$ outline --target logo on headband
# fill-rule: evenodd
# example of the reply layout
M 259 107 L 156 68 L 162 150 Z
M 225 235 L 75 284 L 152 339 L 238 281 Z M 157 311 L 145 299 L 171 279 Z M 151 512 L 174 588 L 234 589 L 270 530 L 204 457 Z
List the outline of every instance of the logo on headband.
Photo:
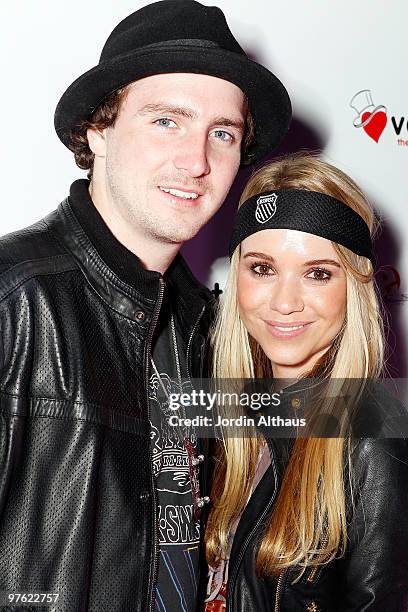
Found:
M 266 195 L 260 196 L 257 200 L 256 208 L 255 213 L 255 217 L 258 222 L 263 224 L 270 220 L 274 215 L 276 211 L 276 207 L 277 195 L 274 193 Z

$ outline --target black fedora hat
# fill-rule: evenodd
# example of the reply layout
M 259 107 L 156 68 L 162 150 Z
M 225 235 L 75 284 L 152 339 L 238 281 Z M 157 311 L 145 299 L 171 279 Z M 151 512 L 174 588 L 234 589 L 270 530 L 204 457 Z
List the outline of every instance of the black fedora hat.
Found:
M 231 33 L 223 13 L 218 7 L 205 6 L 194 0 L 163 0 L 146 6 L 130 15 L 118 24 L 107 40 L 102 51 L 99 64 L 75 80 L 62 96 L 56 108 L 54 122 L 57 135 L 64 144 L 69 147 L 71 131 L 83 120 L 89 118 L 106 96 L 135 80 L 157 74 L 176 72 L 206 74 L 224 79 L 237 85 L 247 96 L 255 127 L 255 140 L 248 151 L 251 161 L 257 161 L 277 146 L 287 132 L 291 118 L 291 103 L 286 89 L 276 76 L 259 64 L 249 58 Z

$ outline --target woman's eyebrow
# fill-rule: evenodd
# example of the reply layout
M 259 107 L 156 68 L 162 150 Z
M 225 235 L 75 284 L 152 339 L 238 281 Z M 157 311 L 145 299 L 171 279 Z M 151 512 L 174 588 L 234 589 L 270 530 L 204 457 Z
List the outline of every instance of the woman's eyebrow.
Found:
M 273 262 L 275 261 L 273 257 L 264 253 L 260 252 L 248 252 L 243 256 L 244 258 L 251 257 L 255 257 L 260 258 Z
M 304 263 L 304 266 L 317 265 L 325 264 L 328 265 L 332 265 L 340 268 L 342 266 L 337 261 L 330 259 L 318 259 L 314 260 L 308 261 Z
M 330 259 L 316 259 L 314 260 L 307 261 L 302 264 L 304 267 L 316 265 L 332 265 L 339 268 L 342 266 L 337 261 Z M 269 261 L 273 262 L 276 260 L 272 256 L 261 252 L 248 252 L 243 256 L 244 258 L 251 257 L 260 258 Z

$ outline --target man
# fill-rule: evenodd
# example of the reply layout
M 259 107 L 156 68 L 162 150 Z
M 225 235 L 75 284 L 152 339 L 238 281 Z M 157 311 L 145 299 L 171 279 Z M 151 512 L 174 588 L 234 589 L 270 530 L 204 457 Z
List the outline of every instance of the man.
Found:
M 91 181 L 74 181 L 69 196 L 56 211 L 32 227 L 3 238 L 0 244 L 0 423 L 0 590 L 59 593 L 54 609 L 62 611 L 194 610 L 197 579 L 200 508 L 208 501 L 204 481 L 199 491 L 199 464 L 206 460 L 198 451 L 193 431 L 169 431 L 164 425 L 169 393 L 202 372 L 211 293 L 197 282 L 178 253 L 183 242 L 194 236 L 220 207 L 244 158 L 254 162 L 282 139 L 290 120 L 290 103 L 285 88 L 269 71 L 248 59 L 232 35 L 220 10 L 189 0 L 165 0 L 140 9 L 121 22 L 107 39 L 99 64 L 76 80 L 62 96 L 54 116 L 57 135 L 74 153 L 78 166 L 89 169 Z

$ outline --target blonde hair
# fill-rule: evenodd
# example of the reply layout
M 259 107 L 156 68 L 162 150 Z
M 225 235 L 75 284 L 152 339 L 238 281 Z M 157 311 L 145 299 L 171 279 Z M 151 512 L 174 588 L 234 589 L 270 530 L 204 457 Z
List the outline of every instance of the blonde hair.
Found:
M 346 467 L 350 468 L 350 453 L 345 438 L 298 438 L 295 442 L 277 499 L 257 553 L 257 574 L 262 575 L 277 575 L 289 567 L 299 567 L 301 575 L 306 567 L 316 567 L 343 555 L 346 549 L 347 532 L 345 482 Z M 336 243 L 332 243 L 346 274 L 347 292 L 347 308 L 343 329 L 335 339 L 324 364 L 324 376 L 331 379 L 358 379 L 377 378 L 382 370 L 384 347 L 383 321 L 376 295 L 371 262 Z M 243 511 L 250 494 L 259 452 L 260 439 L 255 437 L 248 438 L 226 438 L 220 450 L 215 472 L 212 497 L 213 503 L 206 532 L 207 561 L 214 567 L 228 554 L 228 538 L 231 525 Z M 310 154 L 300 154 L 282 158 L 267 165 L 256 172 L 248 182 L 241 197 L 240 204 L 253 195 L 271 189 L 302 189 L 321 192 L 333 196 L 356 211 L 366 222 L 373 236 L 376 228 L 373 211 L 363 193 L 350 177 L 335 167 Z M 223 302 L 219 309 L 213 334 L 213 375 L 217 378 L 259 378 L 272 376 L 271 365 L 259 344 L 250 337 L 239 316 L 237 297 L 237 278 L 240 248 L 233 255 Z

